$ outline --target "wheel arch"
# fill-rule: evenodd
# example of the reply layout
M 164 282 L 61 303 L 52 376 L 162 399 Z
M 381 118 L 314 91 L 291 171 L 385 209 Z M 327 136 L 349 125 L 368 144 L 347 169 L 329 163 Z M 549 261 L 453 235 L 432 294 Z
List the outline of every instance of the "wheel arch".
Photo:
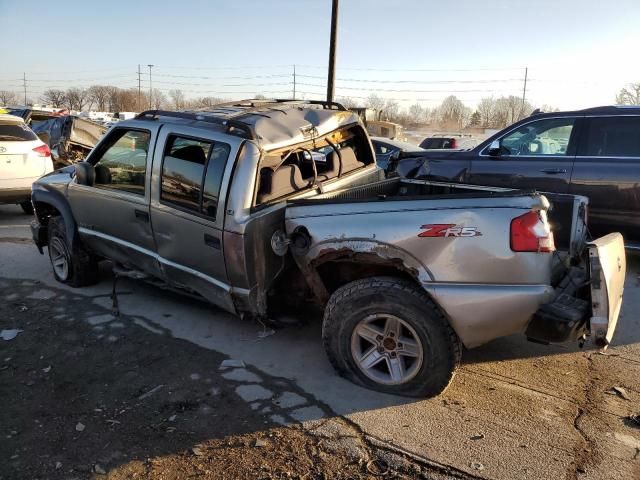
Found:
M 416 258 L 408 252 L 393 245 L 369 239 L 356 239 L 321 242 L 312 246 L 307 252 L 294 252 L 294 256 L 304 275 L 317 297 L 323 302 L 336 290 L 347 283 L 365 278 L 377 276 L 391 276 L 405 279 L 421 287 L 423 282 L 432 280 L 431 272 Z
M 47 235 L 49 219 L 54 216 L 61 216 L 65 223 L 65 227 L 67 238 L 71 248 L 76 236 L 77 226 L 70 206 L 67 200 L 60 192 L 42 189 L 32 191 L 32 202 L 35 207 L 35 213 L 42 232 L 36 244 L 40 247 L 46 246 L 48 242 L 48 235 Z

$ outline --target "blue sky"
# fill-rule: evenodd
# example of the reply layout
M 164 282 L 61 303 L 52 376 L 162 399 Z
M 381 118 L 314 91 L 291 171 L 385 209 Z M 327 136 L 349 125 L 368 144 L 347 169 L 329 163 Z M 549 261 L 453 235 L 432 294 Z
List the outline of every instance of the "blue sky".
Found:
M 505 0 L 491 1 L 341 0 L 337 74 L 338 96 L 367 97 L 372 91 L 383 97 L 395 98 L 405 105 L 417 101 L 431 107 L 451 92 L 472 106 L 484 95 L 521 94 L 525 65 L 529 67 L 528 97 L 535 105 L 550 104 L 565 109 L 612 103 L 616 92 L 627 82 L 640 81 L 640 0 L 595 1 Z M 36 98 L 44 88 L 99 83 L 130 87 L 137 86 L 137 65 L 153 63 L 154 88 L 181 88 L 188 96 L 211 95 L 246 98 L 254 93 L 286 97 L 291 90 L 293 64 L 297 64 L 297 90 L 310 98 L 320 98 L 325 89 L 331 0 L 156 1 L 0 0 L 0 19 L 5 40 L 0 51 L 0 89 L 22 91 L 18 79 L 26 71 L 29 96 Z M 143 87 L 148 87 L 148 69 L 144 67 Z

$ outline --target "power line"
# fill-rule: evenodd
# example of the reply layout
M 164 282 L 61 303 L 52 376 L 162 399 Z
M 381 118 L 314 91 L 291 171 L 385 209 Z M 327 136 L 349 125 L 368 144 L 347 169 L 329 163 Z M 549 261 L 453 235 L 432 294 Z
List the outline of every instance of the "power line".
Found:
M 451 89 L 441 90 L 423 90 L 401 89 L 377 89 L 356 87 L 340 86 L 337 89 L 362 91 L 379 92 L 402 93 L 467 93 L 490 92 L 496 91 L 493 89 L 489 90 L 485 89 L 452 90 Z M 322 85 L 305 83 L 300 82 L 299 85 L 314 87 L 319 88 L 323 88 L 326 86 Z
M 468 80 L 384 80 L 366 79 L 344 78 L 338 77 L 337 80 L 343 82 L 375 83 L 390 84 L 441 84 L 458 83 L 463 84 L 486 83 L 498 83 L 517 82 L 521 82 L 522 78 L 496 79 Z M 298 74 L 298 77 L 316 79 L 324 79 L 324 77 L 311 75 Z
M 278 82 L 256 83 L 251 83 L 229 84 L 222 84 L 218 86 L 225 87 L 233 87 L 256 86 L 262 86 L 285 85 L 290 85 L 292 84 L 291 80 L 286 82 Z M 156 80 L 157 84 L 175 85 L 198 86 L 209 87 L 213 85 L 210 83 L 198 83 L 184 82 L 162 81 Z
M 240 76 L 211 77 L 209 76 L 187 75 L 158 74 L 157 72 L 156 77 L 181 78 L 193 79 L 214 80 L 241 79 L 252 79 L 275 78 L 290 77 L 291 73 L 281 74 L 258 75 Z

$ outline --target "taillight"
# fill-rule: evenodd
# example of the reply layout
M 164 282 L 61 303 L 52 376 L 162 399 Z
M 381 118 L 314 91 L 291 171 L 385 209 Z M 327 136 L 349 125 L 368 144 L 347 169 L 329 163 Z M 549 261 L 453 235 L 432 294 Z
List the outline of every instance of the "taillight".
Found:
M 510 230 L 510 242 L 512 250 L 518 252 L 551 252 L 555 251 L 554 238 L 547 220 L 545 211 L 531 211 L 512 220 Z
M 454 138 L 452 138 L 450 144 L 450 148 L 452 149 L 456 149 L 457 147 L 457 140 Z
M 37 153 L 39 157 L 47 157 L 51 156 L 51 153 L 49 147 L 45 144 L 42 145 L 37 147 L 32 150 Z

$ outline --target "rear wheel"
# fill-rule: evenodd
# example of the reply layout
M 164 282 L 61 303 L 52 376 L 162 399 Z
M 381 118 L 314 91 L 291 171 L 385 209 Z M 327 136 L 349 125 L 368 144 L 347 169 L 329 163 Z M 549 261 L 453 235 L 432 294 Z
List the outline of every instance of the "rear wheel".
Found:
M 96 283 L 98 279 L 98 263 L 94 256 L 89 253 L 81 246 L 75 246 L 70 249 L 67 239 L 65 222 L 61 216 L 51 217 L 48 226 L 48 250 L 54 276 L 59 282 L 67 284 L 74 287 L 79 287 L 91 285 Z
M 20 203 L 20 205 L 24 213 L 28 215 L 32 215 L 34 211 L 33 208 L 31 201 L 24 201 Z
M 419 287 L 405 280 L 389 277 L 375 277 L 352 282 L 338 289 L 331 297 L 326 307 L 323 328 L 323 342 L 329 359 L 339 373 L 358 384 L 379 391 L 406 396 L 429 397 L 438 395 L 448 386 L 460 361 L 461 349 L 459 339 L 437 307 Z

